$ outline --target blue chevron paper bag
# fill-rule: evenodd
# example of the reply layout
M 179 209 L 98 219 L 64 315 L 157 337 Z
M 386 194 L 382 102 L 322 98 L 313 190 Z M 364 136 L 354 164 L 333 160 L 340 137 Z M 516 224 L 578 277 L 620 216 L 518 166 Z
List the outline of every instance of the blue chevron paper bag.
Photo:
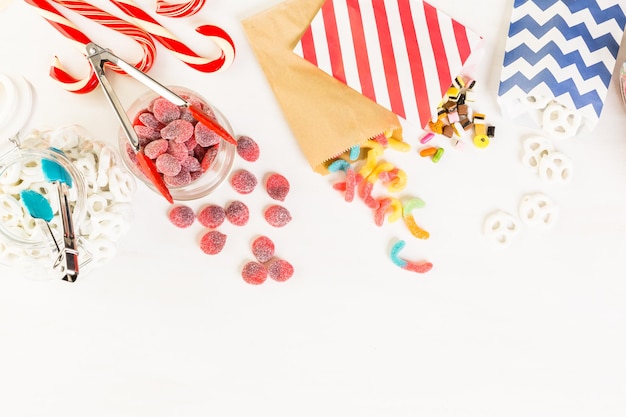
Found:
M 498 101 L 504 113 L 512 117 L 517 117 L 524 113 L 530 115 L 540 126 L 546 123 L 545 111 L 550 106 L 559 105 L 580 121 L 572 135 L 577 133 L 579 127 L 590 132 L 598 122 L 610 84 L 626 22 L 624 0 L 515 0 L 506 46 L 498 94 Z

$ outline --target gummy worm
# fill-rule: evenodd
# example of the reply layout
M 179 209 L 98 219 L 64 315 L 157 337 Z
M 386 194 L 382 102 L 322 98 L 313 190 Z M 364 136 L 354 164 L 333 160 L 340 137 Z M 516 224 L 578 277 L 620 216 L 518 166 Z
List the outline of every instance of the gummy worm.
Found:
M 166 48 L 172 52 L 175 56 L 189 66 L 201 72 L 214 72 L 228 68 L 234 59 L 235 55 L 235 46 L 233 41 L 229 35 L 219 27 L 211 25 L 201 25 L 196 28 L 197 32 L 207 37 L 211 40 L 220 48 L 221 52 L 218 58 L 212 59 L 199 56 L 188 47 L 177 39 L 176 37 L 130 0 L 111 0 L 111 2 L 123 12 L 136 24 L 150 34 Z
M 404 240 L 400 240 L 392 246 L 390 253 L 390 257 L 393 263 L 397 266 L 403 269 L 419 273 L 425 273 L 431 270 L 434 264 L 425 261 L 421 262 L 414 262 L 408 261 L 404 259 L 399 256 L 399 252 L 405 247 L 406 243 Z
M 401 169 L 399 169 L 395 178 L 391 180 L 387 188 L 388 191 L 393 193 L 401 191 L 406 187 L 407 183 L 407 175 L 405 171 Z
M 412 235 L 420 239 L 429 239 L 429 234 L 430 233 L 418 226 L 411 212 L 413 209 L 425 207 L 425 202 L 418 198 L 413 198 L 406 202 L 403 208 L 403 217 L 406 225 Z
M 370 140 L 362 147 L 366 147 L 370 148 L 367 153 L 367 157 L 366 162 L 363 166 L 358 173 L 361 180 L 367 178 L 371 173 L 374 169 L 377 163 L 378 158 L 383 152 L 383 147 L 377 141 Z
M 388 222 L 391 223 L 396 221 L 402 217 L 402 206 L 400 202 L 397 198 L 389 197 L 384 197 L 377 199 L 378 207 L 375 211 L 374 216 L 375 224 L 381 227 L 384 221 L 384 217 L 388 212 L 392 212 L 388 217 Z
M 350 164 L 346 161 L 342 159 L 337 159 L 331 163 L 327 166 L 328 171 L 332 173 L 341 170 L 345 172 L 350 166 Z
M 402 140 L 398 140 L 392 137 L 391 136 L 388 140 L 389 147 L 398 151 L 403 152 L 408 152 L 410 149 L 410 145 Z
M 206 0 L 191 0 L 184 3 L 170 3 L 163 0 L 157 0 L 157 6 L 155 12 L 160 15 L 170 17 L 182 17 L 191 16 L 197 13 L 204 5 Z
M 355 161 L 359 156 L 361 147 L 359 146 L 361 145 L 354 145 L 350 150 L 349 154 L 349 158 L 351 161 Z

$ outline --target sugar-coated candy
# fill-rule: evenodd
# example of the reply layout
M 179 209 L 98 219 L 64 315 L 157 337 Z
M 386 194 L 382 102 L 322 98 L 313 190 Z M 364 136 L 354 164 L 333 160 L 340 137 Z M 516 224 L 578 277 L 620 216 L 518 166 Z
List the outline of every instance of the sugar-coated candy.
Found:
M 172 224 L 180 228 L 186 228 L 191 226 L 194 222 L 196 217 L 193 209 L 188 206 L 184 205 L 178 205 L 173 207 L 169 210 L 168 217 Z
M 217 155 L 217 153 L 219 149 L 219 145 L 215 145 L 206 149 L 208 148 L 202 148 L 206 150 L 205 151 L 204 155 L 202 158 L 201 163 L 202 171 L 204 172 L 208 170 L 211 166 Z
M 284 201 L 290 189 L 290 184 L 288 180 L 282 175 L 278 173 L 273 173 L 269 175 L 266 181 L 266 190 L 268 194 L 272 199 L 280 201 Z
M 239 156 L 244 160 L 248 162 L 254 162 L 259 159 L 260 153 L 260 148 L 256 141 L 254 141 L 251 137 L 244 135 L 238 137 L 237 142 L 236 150 Z
M 264 216 L 267 222 L 271 225 L 275 227 L 282 227 L 289 223 L 292 219 L 290 212 L 285 207 L 278 205 L 271 205 L 264 211 Z
M 173 176 L 167 175 L 163 175 L 163 179 L 165 183 L 169 186 L 176 187 L 181 187 L 190 184 L 192 181 L 192 177 L 190 172 L 186 170 L 181 169 L 178 174 Z
M 210 230 L 204 234 L 201 238 L 200 245 L 201 250 L 206 254 L 212 255 L 220 253 L 223 249 L 225 245 L 228 236 L 216 230 Z
M 294 270 L 293 266 L 288 261 L 281 259 L 273 259 L 267 267 L 268 274 L 271 279 L 278 282 L 282 282 L 286 281 L 293 276 Z
M 226 218 L 231 224 L 238 226 L 244 226 L 249 220 L 249 210 L 247 206 L 242 201 L 234 200 L 225 208 Z
M 412 235 L 420 239 L 429 239 L 429 232 L 418 226 L 412 214 L 412 210 L 425 207 L 425 203 L 421 198 L 414 197 L 409 200 L 404 204 L 403 209 L 403 217 L 406 225 Z
M 346 202 L 351 202 L 354 198 L 356 187 L 356 180 L 355 178 L 356 174 L 353 168 L 349 167 L 346 172 L 346 188 L 344 197 Z
M 134 125 L 133 128 L 135 132 L 140 140 L 143 139 L 152 140 L 157 139 L 161 137 L 159 131 L 151 127 L 140 125 Z
M 142 113 L 138 116 L 138 120 L 144 125 L 156 130 L 160 130 L 163 126 L 163 124 L 157 120 L 151 112 L 146 111 Z
M 193 156 L 192 155 L 188 155 L 187 157 L 180 162 L 182 168 L 186 169 L 190 172 L 197 172 L 202 171 L 201 163 Z
M 214 229 L 220 226 L 224 221 L 226 217 L 226 213 L 225 209 L 221 206 L 213 204 L 210 204 L 200 209 L 197 215 L 198 221 L 205 227 Z
M 179 161 L 175 157 L 168 153 L 165 153 L 158 156 L 156 160 L 156 166 L 157 170 L 167 176 L 174 176 L 178 174 L 181 170 L 181 165 Z
M 164 139 L 157 139 L 150 142 L 144 147 L 143 151 L 146 156 L 151 159 L 155 159 L 166 152 L 168 148 L 168 141 Z
M 152 108 L 152 112 L 155 118 L 160 122 L 164 124 L 168 124 L 170 122 L 179 118 L 180 116 L 180 109 L 177 105 L 172 103 L 168 100 L 164 98 L 160 97 L 154 100 Z
M 168 140 L 172 140 L 178 143 L 183 143 L 190 139 L 194 133 L 194 126 L 191 122 L 181 119 L 175 119 L 169 123 L 164 127 L 160 130 L 161 138 Z
M 400 251 L 406 246 L 406 242 L 404 240 L 400 240 L 391 247 L 390 253 L 390 257 L 393 263 L 400 268 L 414 272 L 421 273 L 425 273 L 431 270 L 433 265 L 429 262 L 424 261 L 418 262 L 414 262 L 408 261 L 404 259 L 399 256 Z
M 204 147 L 208 147 L 219 144 L 220 137 L 217 133 L 210 129 L 202 123 L 197 123 L 195 126 L 195 130 L 194 135 L 196 142 L 200 145 Z
M 349 153 L 349 158 L 352 162 L 353 161 L 357 160 L 360 154 L 360 145 L 356 145 L 352 147 L 351 146 Z
M 230 182 L 232 186 L 235 191 L 241 194 L 248 194 L 252 192 L 255 188 L 258 182 L 256 176 L 249 171 L 244 169 L 240 169 L 234 173 L 231 177 Z
M 179 161 L 183 160 L 189 155 L 189 151 L 184 143 L 178 143 L 173 140 L 168 141 L 168 146 L 167 153 L 175 157 Z
M 254 261 L 250 261 L 243 266 L 242 271 L 242 279 L 249 284 L 255 285 L 259 285 L 265 282 L 267 278 L 268 274 L 266 267 L 262 264 Z
M 349 162 L 345 160 L 341 159 L 336 159 L 329 164 L 327 168 L 329 172 L 334 173 L 332 172 L 345 171 L 351 166 Z
M 258 236 L 252 243 L 252 252 L 255 257 L 260 263 L 264 263 L 272 259 L 274 255 L 275 249 L 274 243 L 271 239 L 266 236 Z

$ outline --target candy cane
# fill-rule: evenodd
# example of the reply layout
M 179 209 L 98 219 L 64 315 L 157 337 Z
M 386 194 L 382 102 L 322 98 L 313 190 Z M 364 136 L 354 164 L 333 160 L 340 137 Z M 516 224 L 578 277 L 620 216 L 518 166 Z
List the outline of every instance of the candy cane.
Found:
M 47 0 L 23 0 L 29 5 L 33 7 L 37 13 L 47 21 L 64 36 L 80 48 L 89 43 L 90 39 L 62 14 Z M 81 79 L 73 78 L 63 67 L 57 57 L 54 57 L 53 63 L 50 69 L 50 76 L 61 84 L 67 90 L 76 93 L 87 93 L 97 87 L 98 81 L 92 70 L 87 78 Z
M 145 72 L 152 67 L 156 53 L 156 47 L 151 37 L 140 28 L 126 21 L 116 17 L 102 10 L 83 1 L 59 0 L 23 0 L 30 6 L 64 36 L 70 40 L 83 54 L 86 45 L 92 41 L 52 5 L 51 1 L 55 2 L 88 18 L 104 26 L 128 36 L 139 44 L 143 51 L 142 59 L 134 65 L 139 69 Z M 98 86 L 98 81 L 90 65 L 89 75 L 83 79 L 77 79 L 67 72 L 56 55 L 50 69 L 50 76 L 61 84 L 63 88 L 71 92 L 80 94 L 92 91 Z M 115 71 L 122 72 L 119 68 L 112 66 Z
M 206 0 L 191 0 L 187 2 L 181 3 L 170 3 L 163 0 L 157 0 L 157 6 L 155 12 L 160 15 L 170 17 L 182 17 L 191 16 L 197 13 L 204 5 Z
M 141 27 L 175 55 L 179 59 L 189 66 L 202 72 L 214 72 L 225 69 L 231 65 L 235 55 L 235 48 L 234 43 L 229 35 L 219 27 L 208 25 L 203 25 L 196 28 L 196 31 L 212 40 L 221 49 L 221 54 L 217 59 L 202 58 L 181 42 L 172 34 L 149 15 L 136 5 L 130 0 L 112 0 L 110 1 L 126 14 L 137 26 Z
M 56 3 L 65 7 L 101 25 L 127 36 L 138 43 L 143 51 L 142 59 L 133 65 L 138 69 L 145 72 L 152 68 L 156 54 L 156 46 L 151 36 L 142 29 L 127 21 L 110 14 L 107 12 L 82 0 L 51 0 Z M 113 64 L 110 68 L 119 73 L 125 72 Z M 85 50 L 83 46 L 80 50 Z

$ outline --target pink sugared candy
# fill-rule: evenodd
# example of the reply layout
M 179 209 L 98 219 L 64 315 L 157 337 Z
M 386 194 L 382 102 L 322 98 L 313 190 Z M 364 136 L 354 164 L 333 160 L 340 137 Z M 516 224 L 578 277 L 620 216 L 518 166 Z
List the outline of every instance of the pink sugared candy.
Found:
M 252 252 L 255 257 L 259 262 L 264 263 L 270 260 L 274 255 L 275 250 L 275 246 L 272 240 L 266 236 L 260 236 L 252 242 Z
M 244 169 L 240 169 L 231 176 L 230 182 L 234 190 L 241 194 L 248 194 L 252 192 L 255 188 L 258 182 L 256 176 L 250 172 Z
M 149 158 L 154 160 L 167 151 L 168 147 L 168 141 L 164 139 L 157 139 L 150 142 L 144 147 L 143 151 L 145 155 Z
M 207 232 L 203 235 L 201 239 L 200 246 L 201 250 L 206 254 L 212 255 L 220 253 L 224 247 L 226 242 L 227 236 L 224 234 L 216 230 L 212 230 Z
M 152 112 L 155 118 L 160 122 L 164 124 L 168 124 L 172 121 L 180 118 L 180 108 L 176 105 L 164 98 L 160 97 L 154 100 L 152 108 Z
M 218 144 L 220 140 L 220 136 L 202 123 L 197 123 L 195 126 L 195 136 L 196 142 L 200 145 L 204 147 L 209 147 Z
M 279 205 L 272 205 L 266 209 L 264 213 L 264 217 L 269 224 L 275 227 L 282 227 L 289 223 L 292 219 L 290 212 L 284 207 Z
M 268 275 L 274 280 L 279 282 L 283 282 L 287 280 L 293 276 L 294 270 L 293 266 L 288 262 L 284 260 L 280 259 L 274 259 L 267 267 Z
M 188 121 L 181 119 L 175 119 L 169 123 L 164 127 L 160 131 L 161 137 L 168 140 L 172 140 L 177 143 L 181 143 L 185 142 L 191 138 L 194 133 L 194 127 L 192 123 Z
M 242 135 L 237 140 L 237 145 L 236 149 L 239 156 L 246 161 L 250 162 L 254 162 L 259 158 L 260 154 L 260 149 L 257 143 L 253 139 L 248 136 Z
M 248 283 L 254 285 L 259 285 L 265 282 L 267 278 L 268 272 L 266 268 L 263 264 L 254 261 L 250 261 L 243 266 L 242 271 L 242 278 Z
M 214 204 L 210 204 L 202 208 L 198 214 L 197 217 L 200 223 L 205 227 L 214 229 L 220 226 L 224 221 L 226 217 L 226 213 L 223 207 Z
M 195 220 L 196 216 L 192 208 L 184 205 L 178 205 L 171 208 L 168 214 L 169 220 L 177 227 L 182 228 L 186 228 L 191 226 Z
M 156 169 L 160 172 L 165 176 L 176 176 L 181 170 L 181 165 L 179 161 L 175 157 L 168 153 L 160 154 L 156 159 Z
M 249 210 L 247 206 L 243 202 L 239 201 L 232 201 L 225 209 L 226 217 L 229 222 L 234 225 L 239 226 L 243 226 L 248 223 L 249 217 Z
M 287 179 L 282 175 L 277 173 L 273 173 L 267 178 L 266 183 L 266 190 L 268 194 L 271 198 L 275 200 L 284 201 L 290 189 L 290 185 Z
M 165 183 L 169 186 L 174 187 L 181 187 L 189 184 L 193 181 L 193 177 L 189 171 L 181 169 L 179 173 L 174 176 L 163 175 L 163 179 Z

